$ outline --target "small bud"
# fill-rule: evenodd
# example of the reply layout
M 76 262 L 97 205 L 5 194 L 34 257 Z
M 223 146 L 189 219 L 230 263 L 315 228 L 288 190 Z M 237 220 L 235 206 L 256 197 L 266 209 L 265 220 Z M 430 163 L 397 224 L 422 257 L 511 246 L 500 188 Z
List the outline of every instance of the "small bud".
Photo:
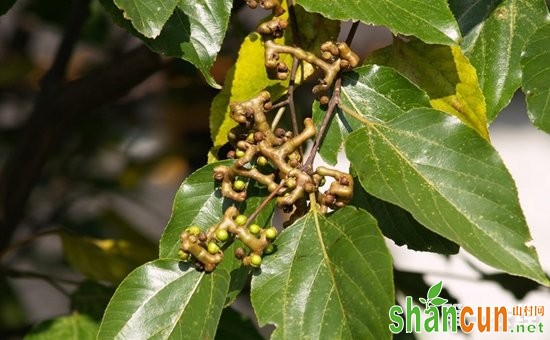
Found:
M 272 103 L 270 102 L 266 102 L 264 105 L 264 110 L 268 111 L 271 110 L 272 106 Z
M 266 255 L 272 254 L 275 250 L 275 249 L 274 245 L 270 243 L 264 250 L 264 254 L 268 254 Z
M 256 254 L 251 254 L 250 257 L 250 262 L 251 266 L 255 267 L 259 267 L 261 265 L 262 261 L 262 257 Z
M 187 261 L 189 258 L 189 253 L 185 252 L 184 250 L 180 249 L 178 252 L 178 257 L 183 261 Z
M 244 181 L 240 180 L 235 180 L 233 184 L 233 187 L 235 191 L 241 191 L 245 189 L 246 183 Z
M 195 235 L 195 236 L 199 235 L 201 231 L 200 227 L 196 226 L 191 226 L 185 230 L 185 231 L 191 235 Z
M 276 128 L 274 132 L 275 135 L 280 138 L 284 137 L 284 136 L 286 132 L 283 128 Z
M 295 159 L 290 159 L 288 163 L 291 167 L 295 168 L 299 166 L 300 165 L 300 161 L 299 161 Z
M 259 156 L 256 161 L 256 163 L 260 166 L 266 166 L 268 164 L 268 160 L 263 156 Z
M 236 150 L 235 154 L 237 158 L 240 158 L 244 156 L 245 154 L 245 152 L 244 151 L 239 149 L 240 150 Z
M 207 235 L 203 232 L 201 232 L 198 237 L 199 241 L 204 242 L 207 240 Z
M 292 177 L 290 177 L 285 180 L 286 187 L 292 190 L 295 188 L 297 183 L 296 178 Z
M 230 150 L 229 152 L 228 150 L 227 157 L 229 159 L 234 159 L 236 158 L 236 154 L 235 150 Z
M 324 205 L 329 206 L 329 207 L 334 205 L 336 202 L 336 197 L 334 195 L 330 194 L 325 194 L 323 198 L 323 201 Z
M 242 259 L 246 256 L 246 252 L 245 251 L 242 247 L 238 247 L 237 249 L 236 247 L 234 254 L 237 259 Z
M 237 225 L 241 226 L 245 225 L 247 221 L 247 217 L 244 215 L 238 215 L 234 220 Z
M 349 179 L 345 176 L 341 176 L 339 182 L 340 184 L 345 186 L 349 186 L 350 184 Z
M 330 101 L 329 97 L 325 95 L 324 95 L 319 98 L 319 101 L 322 106 L 323 105 L 328 105 Z
M 277 236 L 278 232 L 277 231 L 274 227 L 271 227 L 265 230 L 265 235 L 268 240 L 274 240 Z
M 260 131 L 256 131 L 254 135 L 254 139 L 256 142 L 260 142 L 264 140 L 265 138 L 264 134 Z
M 247 135 L 246 140 L 246 142 L 251 143 L 251 144 L 255 142 L 254 133 L 255 132 L 251 132 Z
M 217 239 L 222 242 L 226 241 L 229 237 L 228 231 L 224 229 L 220 229 L 216 231 L 216 235 L 215 233 Z
M 251 224 L 248 228 L 249 232 L 255 235 L 256 235 L 261 231 L 261 227 L 259 225 L 255 224 Z
M 224 173 L 222 172 L 214 172 L 214 175 L 213 176 L 216 181 L 222 181 L 224 177 Z
M 220 250 L 219 246 L 214 242 L 209 242 L 208 245 L 207 249 L 210 254 L 215 254 L 219 252 Z

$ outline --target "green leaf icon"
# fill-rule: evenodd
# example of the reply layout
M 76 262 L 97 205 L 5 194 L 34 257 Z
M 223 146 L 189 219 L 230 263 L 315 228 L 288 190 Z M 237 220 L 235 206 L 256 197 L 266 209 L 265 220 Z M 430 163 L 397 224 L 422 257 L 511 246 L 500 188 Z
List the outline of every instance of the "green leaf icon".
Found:
M 431 286 L 427 294 L 428 299 L 431 299 L 429 300 L 436 298 L 440 293 L 442 289 L 442 281 L 441 281 Z
M 431 304 L 434 306 L 439 306 L 444 304 L 447 303 L 448 300 L 440 297 L 437 297 L 431 300 Z
M 423 298 L 419 298 L 419 300 L 422 304 L 426 304 L 428 302 Z

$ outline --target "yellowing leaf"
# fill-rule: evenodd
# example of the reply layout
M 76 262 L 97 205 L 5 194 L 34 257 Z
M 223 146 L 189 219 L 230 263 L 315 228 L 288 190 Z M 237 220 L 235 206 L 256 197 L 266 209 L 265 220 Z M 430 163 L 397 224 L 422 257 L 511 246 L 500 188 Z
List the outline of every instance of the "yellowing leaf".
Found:
M 231 68 L 226 77 L 223 88 L 213 100 L 210 113 L 210 130 L 214 147 L 209 154 L 208 163 L 218 160 L 216 154 L 218 148 L 227 142 L 227 132 L 237 124 L 229 117 L 229 106 L 231 102 L 247 100 L 253 97 L 263 90 L 269 91 L 271 95 L 271 100 L 275 101 L 287 92 L 289 81 L 270 80 L 267 75 L 264 64 L 264 48 L 261 36 L 257 33 L 251 33 L 246 37 L 241 46 L 236 64 Z M 305 28 L 300 28 L 300 41 L 301 47 L 315 54 L 320 53 L 320 45 L 327 40 L 335 40 L 339 32 L 339 22 L 327 19 L 320 15 L 313 13 L 309 13 L 298 7 L 297 11 L 298 21 L 303 24 Z M 298 69 L 295 84 L 299 84 L 314 72 L 314 68 L 310 64 L 303 62 Z M 284 37 L 274 40 L 278 44 L 292 44 L 292 37 L 290 25 L 286 30 Z M 280 55 L 281 60 L 290 68 L 292 64 L 292 57 L 288 55 Z M 286 13 L 280 18 L 288 20 L 288 14 Z
M 288 86 L 288 81 L 272 80 L 268 79 L 264 64 L 264 47 L 259 33 L 251 33 L 245 39 L 240 48 L 237 62 L 227 75 L 223 88 L 214 99 L 211 107 L 210 118 L 210 128 L 212 140 L 215 148 L 227 143 L 227 132 L 237 124 L 230 118 L 229 111 L 229 103 L 237 101 L 241 101 L 249 99 L 265 89 L 271 93 L 272 100 L 275 100 L 285 93 Z M 292 60 L 289 56 L 282 55 L 281 59 L 290 65 Z M 277 43 L 284 43 L 284 39 L 278 39 Z
M 430 103 L 432 107 L 455 116 L 478 132 L 484 139 L 489 139 L 487 123 L 485 100 L 479 84 L 475 68 L 470 63 L 457 45 L 448 46 L 444 45 L 430 45 L 417 40 L 406 42 L 396 38 L 392 45 L 377 51 L 366 62 L 370 64 L 378 64 L 390 66 L 396 69 L 425 91 L 430 96 Z

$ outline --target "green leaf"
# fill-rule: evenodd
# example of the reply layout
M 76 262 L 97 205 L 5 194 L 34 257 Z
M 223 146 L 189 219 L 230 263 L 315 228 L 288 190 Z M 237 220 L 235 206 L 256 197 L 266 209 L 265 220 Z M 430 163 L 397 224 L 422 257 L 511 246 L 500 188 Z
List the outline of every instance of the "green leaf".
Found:
M 465 35 L 473 28 L 487 18 L 487 17 L 499 3 L 500 3 L 504 0 L 448 0 L 450 8 L 458 22 L 463 35 Z
M 363 209 L 375 217 L 382 232 L 385 236 L 391 239 L 399 246 L 406 245 L 410 249 L 418 251 L 428 251 L 443 254 L 456 254 L 459 250 L 459 246 L 455 243 L 431 231 L 416 221 L 410 213 L 400 207 L 379 199 L 371 195 L 364 190 L 361 185 L 354 185 L 354 192 L 352 201 L 350 204 Z M 359 181 L 355 176 L 354 183 L 359 183 Z
M 138 32 L 149 38 L 154 38 L 159 35 L 163 27 L 173 12 L 176 7 L 178 0 L 167 0 L 163 1 L 153 0 L 114 0 L 115 5 L 124 12 L 124 17 L 132 22 L 132 24 Z
M 98 324 L 88 316 L 76 313 L 73 313 L 72 315 L 60 317 L 42 322 L 37 325 L 26 335 L 24 339 L 31 340 L 48 340 L 53 339 L 76 340 L 95 340 L 98 330 Z
M 535 126 L 544 131 L 550 133 L 550 24 L 547 23 L 536 31 L 527 42 L 521 57 L 521 65 L 523 74 L 522 83 L 522 87 L 526 97 L 529 117 Z
M 329 18 L 341 20 L 359 20 L 366 24 L 382 25 L 388 27 L 394 34 L 414 35 L 427 42 L 433 43 L 452 44 L 460 38 L 460 32 L 457 24 L 445 0 L 420 1 L 406 0 L 364 0 L 359 3 L 355 0 L 324 1 L 312 0 L 297 0 L 296 2 L 309 11 L 320 13 Z
M 252 282 L 251 299 L 260 324 L 273 323 L 277 327 L 272 335 L 272 339 L 302 339 L 306 338 L 337 339 L 391 339 L 387 325 L 387 311 L 394 303 L 394 299 L 391 257 L 385 245 L 383 237 L 376 226 L 376 221 L 367 213 L 354 207 L 345 207 L 329 215 L 321 215 L 314 211 L 310 212 L 281 233 L 276 241 L 277 251 L 264 259 L 260 274 L 253 277 Z
M 263 339 L 262 335 L 258 331 L 251 320 L 246 316 L 228 307 L 223 310 L 215 339 L 220 340 L 225 340 L 229 339 L 234 340 L 254 340 Z
M 427 303 L 427 300 L 421 297 L 420 296 L 419 301 L 420 303 L 425 304 Z
M 427 295 L 428 299 L 432 300 L 436 298 L 441 292 L 442 288 L 442 281 L 439 281 L 438 283 L 431 286 L 427 293 Z
M 71 303 L 71 310 L 76 311 L 81 314 L 86 314 L 95 320 L 100 321 L 104 313 L 106 307 L 110 299 L 114 292 L 114 287 L 105 286 L 95 281 L 85 281 L 79 285 L 75 291 L 70 295 Z
M 118 283 L 135 268 L 149 260 L 154 259 L 154 252 L 140 244 L 120 239 L 101 239 L 80 235 L 73 234 L 65 232 L 60 233 L 63 246 L 63 250 L 65 257 L 71 266 L 87 277 L 99 281 L 104 280 L 114 283 Z
M 209 72 L 221 47 L 228 25 L 232 4 L 232 0 L 206 0 L 198 2 L 190 2 L 186 0 L 175 1 L 177 6 L 172 9 L 173 13 L 168 20 L 163 23 L 162 30 L 154 40 L 134 29 L 124 17 L 122 12 L 113 4 L 113 0 L 99 0 L 103 6 L 112 17 L 113 21 L 144 41 L 146 45 L 154 51 L 168 56 L 180 58 L 190 62 L 201 71 L 209 85 L 219 88 Z
M 453 117 L 431 109 L 419 108 L 396 114 L 396 118 L 387 123 L 362 120 L 367 126 L 350 134 L 346 142 L 346 154 L 356 170 L 362 186 L 373 195 L 402 207 L 411 212 L 415 219 L 433 231 L 457 243 L 481 261 L 512 274 L 528 277 L 546 285 L 550 282 L 542 271 L 534 248 L 528 244 L 531 237 L 518 201 L 515 184 L 495 149 L 475 132 Z M 361 111 L 364 107 L 358 104 L 355 108 Z
M 354 72 L 343 73 L 343 85 L 340 105 L 354 111 L 355 100 L 360 98 L 363 109 L 360 113 L 371 119 L 385 121 L 393 119 L 396 112 L 401 112 L 400 107 L 407 110 L 416 107 L 430 107 L 429 96 L 424 92 L 395 70 L 386 66 L 370 65 L 355 69 Z M 343 140 L 351 131 L 362 127 L 362 124 L 337 109 L 336 113 L 328 129 L 327 135 L 322 142 L 320 152 L 322 157 L 330 164 L 335 164 L 338 152 L 342 148 Z M 313 119 L 317 127 L 320 126 L 327 110 L 314 102 L 313 107 Z
M 0 15 L 2 15 L 8 12 L 10 8 L 14 5 L 17 0 L 5 0 L 0 3 Z
M 516 90 L 520 87 L 521 81 L 520 54 L 525 43 L 534 31 L 548 20 L 548 9 L 544 0 L 505 0 L 495 8 L 487 19 L 473 29 L 466 35 L 462 44 L 463 51 L 477 71 L 478 79 L 485 97 L 487 108 L 487 118 L 491 122 L 503 108 L 507 106 Z
M 182 27 L 181 23 L 184 22 L 183 16 L 176 11 L 174 15 L 179 20 L 169 21 L 165 30 L 170 34 L 172 40 L 182 35 L 181 29 L 188 33 L 188 41 L 176 43 L 173 46 L 179 46 L 181 51 L 175 55 L 189 61 L 199 69 L 202 73 L 209 85 L 216 88 L 221 88 L 210 74 L 210 71 L 221 47 L 228 26 L 233 0 L 210 0 L 196 1 L 180 0 L 178 6 L 188 18 L 189 23 L 189 27 Z
M 417 40 L 405 41 L 395 38 L 393 44 L 383 49 L 376 51 L 366 62 L 393 67 L 426 92 L 430 98 L 430 103 L 433 108 L 454 115 L 473 128 L 481 135 L 488 139 L 489 135 L 487 127 L 486 108 L 484 98 L 477 79 L 476 71 L 463 54 L 459 46 L 429 45 Z
M 268 194 L 266 189 L 252 183 L 248 185 L 247 192 L 248 197 L 246 201 L 240 204 L 223 198 L 218 185 L 213 178 L 213 169 L 220 164 L 229 165 L 234 162 L 230 160 L 207 165 L 191 174 L 181 185 L 175 196 L 172 214 L 161 238 L 159 248 L 159 257 L 178 259 L 177 253 L 179 248 L 179 237 L 182 231 L 191 225 L 196 225 L 205 230 L 221 221 L 225 209 L 231 205 L 237 206 L 243 214 L 249 215 L 256 209 Z M 218 268 L 225 268 L 231 275 L 231 282 L 228 297 L 227 304 L 231 303 L 242 289 L 246 282 L 249 272 L 249 268 L 241 266 L 241 262 L 232 255 L 236 247 L 240 246 L 240 242 L 236 242 L 228 248 L 223 250 L 226 255 Z M 270 223 L 275 207 L 275 200 L 261 212 L 256 220 L 258 224 L 263 226 Z
M 434 306 L 439 306 L 447 303 L 448 301 L 449 300 L 439 297 L 437 297 L 432 299 L 431 304 Z
M 212 273 L 197 272 L 193 267 L 186 263 L 165 259 L 159 259 L 141 266 L 131 273 L 120 285 L 117 289 L 107 308 L 99 330 L 98 339 L 146 339 L 150 338 L 161 339 L 210 339 L 214 337 L 220 316 L 224 305 L 230 282 L 229 272 L 219 267 Z

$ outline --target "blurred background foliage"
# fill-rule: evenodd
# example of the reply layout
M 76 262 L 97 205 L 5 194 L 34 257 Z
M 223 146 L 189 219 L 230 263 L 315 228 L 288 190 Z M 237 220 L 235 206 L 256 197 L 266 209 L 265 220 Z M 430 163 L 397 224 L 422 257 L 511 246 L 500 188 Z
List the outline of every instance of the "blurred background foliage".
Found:
M 76 114 L 58 135 L 48 133 L 56 125 L 44 120 L 37 130 L 55 145 L 47 154 L 36 179 L 29 179 L 32 189 L 24 204 L 24 212 L 15 225 L 13 235 L 0 250 L 0 339 L 20 338 L 37 321 L 93 307 L 81 301 L 93 301 L 99 305 L 90 315 L 98 320 L 113 290 L 109 287 L 116 284 L 138 265 L 157 257 L 158 239 L 169 217 L 174 193 L 181 182 L 190 172 L 204 164 L 211 144 L 208 129 L 208 115 L 211 101 L 216 92 L 206 84 L 198 71 L 190 64 L 180 60 L 164 60 L 155 55 L 148 58 L 159 58 L 157 69 L 125 89 L 121 97 Z M 71 28 L 71 19 L 76 1 L 64 0 L 19 0 L 10 8 L 12 1 L 2 1 L 0 23 L 0 173 L 5 184 L 13 181 L 5 167 L 19 150 L 17 144 L 29 135 L 25 133 L 33 114 L 41 113 L 39 108 L 41 92 L 45 92 L 44 77 L 51 68 L 63 38 Z M 142 43 L 114 25 L 98 1 L 92 0 L 78 39 L 68 58 L 61 86 L 99 73 L 115 61 L 123 68 L 127 52 L 138 49 Z M 246 30 L 236 23 L 228 33 L 227 42 L 220 54 L 212 72 L 217 82 L 222 83 L 226 72 L 233 62 Z M 2 225 L 1 234 L 10 236 L 10 226 Z M 24 157 L 33 158 L 36 154 L 27 150 Z M 5 209 L 2 218 L 6 220 L 11 211 Z M 93 99 L 94 94 L 91 88 L 87 95 Z M 26 172 L 21 170 L 17 175 L 25 176 Z M 38 144 L 36 153 L 43 152 Z

